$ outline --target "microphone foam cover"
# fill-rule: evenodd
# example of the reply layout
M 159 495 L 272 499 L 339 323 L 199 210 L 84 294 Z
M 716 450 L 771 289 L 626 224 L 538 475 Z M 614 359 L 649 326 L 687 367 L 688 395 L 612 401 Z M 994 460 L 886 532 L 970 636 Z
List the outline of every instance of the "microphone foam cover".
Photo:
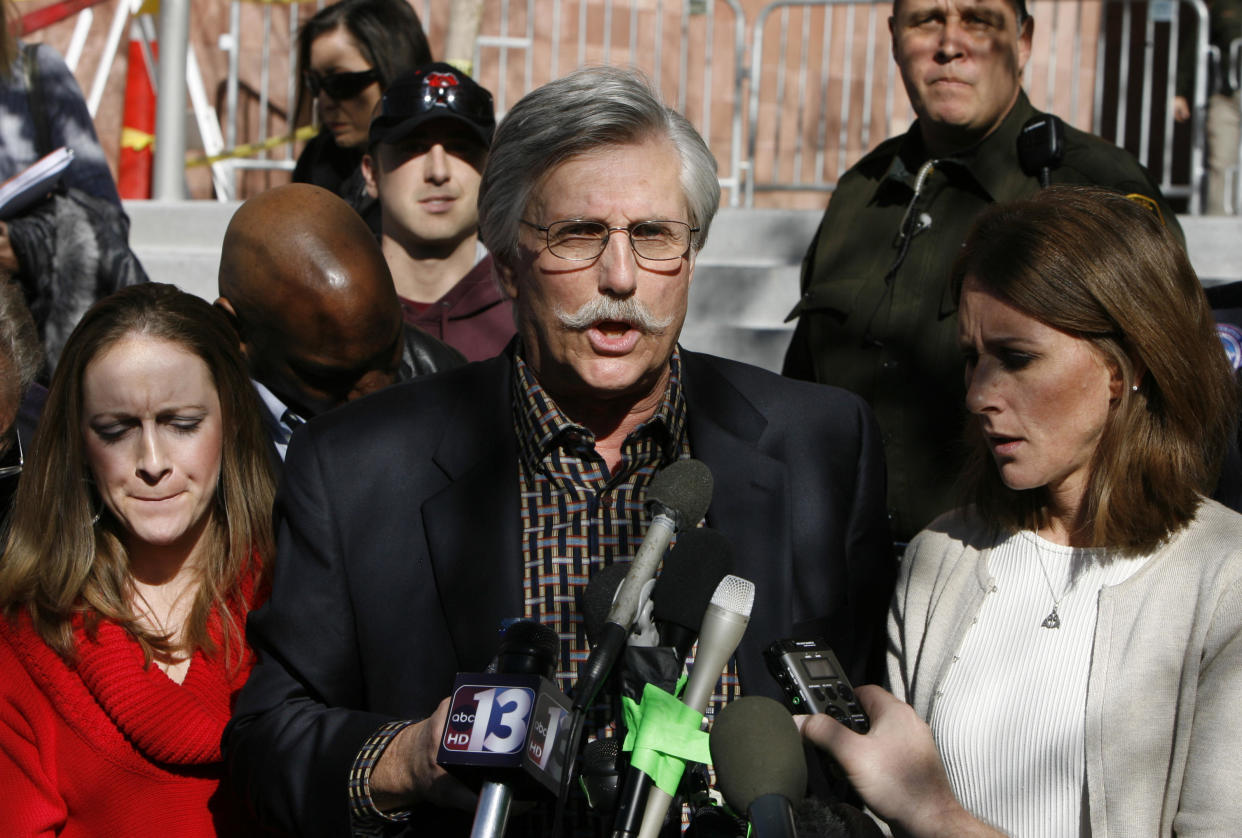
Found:
M 616 810 L 620 779 L 617 762 L 620 752 L 618 741 L 614 738 L 600 738 L 588 743 L 582 751 L 579 781 L 590 807 L 598 813 L 603 814 Z
M 513 623 L 506 630 L 499 649 L 497 671 L 505 674 L 526 673 L 540 674 L 549 679 L 554 675 L 560 649 L 558 634 L 548 626 L 529 620 L 521 620 Z
M 733 575 L 726 575 L 718 584 L 711 597 L 710 604 L 734 614 L 740 615 L 748 618 L 753 607 L 755 592 L 755 584 L 749 580 Z
M 594 740 L 586 745 L 583 750 L 581 766 L 582 772 L 597 775 L 617 772 L 617 761 L 620 751 L 618 739 L 609 737 Z
M 733 570 L 734 558 L 730 541 L 721 533 L 709 527 L 688 529 L 679 533 L 675 544 L 666 558 L 652 594 L 655 619 L 698 631 L 705 611 L 720 581 Z
M 618 561 L 595 572 L 582 594 L 581 605 L 586 635 L 591 644 L 595 644 L 606 621 L 616 595 L 630 568 L 630 561 Z
M 713 479 L 707 466 L 697 459 L 682 459 L 670 464 L 654 476 L 646 491 L 645 500 L 648 505 L 656 505 L 672 516 L 678 530 L 691 529 L 702 519 L 710 505 L 713 488 Z
M 801 737 L 789 712 L 779 703 L 763 696 L 746 696 L 729 703 L 715 718 L 709 738 L 709 746 L 717 777 L 717 786 L 735 812 L 744 813 L 758 797 L 775 793 L 791 801 L 799 801 L 806 793 L 807 771 Z

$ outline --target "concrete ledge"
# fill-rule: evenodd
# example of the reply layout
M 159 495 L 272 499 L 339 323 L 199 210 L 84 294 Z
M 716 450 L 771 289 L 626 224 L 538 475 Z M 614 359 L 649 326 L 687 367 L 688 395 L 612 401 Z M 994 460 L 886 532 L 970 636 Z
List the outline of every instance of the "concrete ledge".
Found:
M 818 211 L 725 209 L 716 216 L 705 247 L 698 257 L 682 341 L 689 347 L 746 361 L 771 369 L 779 369 L 792 327 L 783 320 L 797 300 L 800 263 L 823 214 Z M 169 282 L 209 300 L 216 298 L 219 251 L 227 225 L 239 204 L 204 201 L 182 202 L 132 201 L 124 203 L 131 219 L 130 244 L 153 280 Z M 1205 285 L 1242 280 L 1242 217 L 1180 217 L 1192 263 Z

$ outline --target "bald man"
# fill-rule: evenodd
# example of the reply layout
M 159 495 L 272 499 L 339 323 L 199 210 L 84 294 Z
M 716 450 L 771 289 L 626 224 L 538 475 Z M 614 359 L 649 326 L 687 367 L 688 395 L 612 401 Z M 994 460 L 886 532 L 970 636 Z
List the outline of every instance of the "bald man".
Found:
M 405 325 L 389 269 L 368 227 L 346 203 L 329 191 L 307 184 L 293 184 L 267 191 L 245 202 L 232 217 L 224 238 L 218 282 L 220 298 L 215 303 L 230 315 L 257 389 L 270 415 L 263 417 L 282 458 L 292 431 L 305 421 L 339 405 L 399 381 L 464 364 L 462 354 L 425 333 Z

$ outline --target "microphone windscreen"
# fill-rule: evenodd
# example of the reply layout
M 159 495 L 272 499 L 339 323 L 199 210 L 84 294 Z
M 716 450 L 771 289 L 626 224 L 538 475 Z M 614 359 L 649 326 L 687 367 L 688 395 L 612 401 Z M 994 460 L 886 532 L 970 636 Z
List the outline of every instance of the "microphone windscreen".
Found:
M 627 561 L 619 561 L 597 570 L 584 590 L 581 599 L 581 609 L 587 639 L 593 646 L 598 642 L 602 628 L 606 622 L 616 595 L 630 568 L 631 563 Z
M 501 642 L 497 658 L 497 671 L 506 674 L 536 674 L 550 680 L 554 677 L 559 654 L 559 638 L 554 630 L 542 624 L 527 620 L 520 620 L 511 624 L 506 631 Z
M 712 476 L 707 466 L 697 459 L 682 459 L 670 464 L 654 476 L 646 491 L 645 500 L 648 505 L 655 505 L 673 518 L 678 530 L 685 530 L 695 527 L 705 514 L 710 505 L 713 488 Z
M 734 560 L 731 543 L 723 534 L 710 528 L 705 527 L 685 530 L 678 535 L 676 543 L 666 558 L 652 594 L 655 619 L 698 631 L 705 611 L 720 581 L 733 570 Z
M 583 749 L 581 761 L 580 783 L 591 808 L 600 813 L 610 813 L 616 808 L 619 785 L 618 759 L 620 752 L 618 740 L 614 738 L 599 738 L 587 744 Z
M 757 798 L 773 793 L 794 802 L 802 799 L 806 793 L 807 771 L 801 737 L 790 714 L 780 703 L 762 696 L 747 696 L 728 703 L 714 721 L 709 738 L 709 746 L 717 778 L 717 786 L 735 812 L 746 812 Z

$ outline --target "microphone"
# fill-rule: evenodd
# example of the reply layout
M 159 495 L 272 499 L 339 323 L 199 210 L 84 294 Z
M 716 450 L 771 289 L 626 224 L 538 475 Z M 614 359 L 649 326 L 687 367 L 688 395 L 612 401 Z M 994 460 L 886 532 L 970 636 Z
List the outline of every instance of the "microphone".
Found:
M 652 593 L 654 608 L 653 615 L 659 632 L 661 645 L 674 647 L 680 660 L 684 661 L 699 633 L 702 620 L 720 581 L 733 570 L 734 556 L 730 540 L 714 528 L 703 527 L 688 530 L 680 534 L 666 561 Z
M 720 581 L 704 614 L 701 626 L 695 661 L 682 696 L 682 702 L 699 714 L 703 714 L 721 674 L 737 647 L 745 631 L 753 605 L 755 592 L 755 583 L 730 574 Z M 654 838 L 658 835 L 673 796 L 657 787 L 650 790 L 639 834 L 640 838 Z
M 682 459 L 669 465 L 655 475 L 646 492 L 645 503 L 653 518 L 614 600 L 600 633 L 600 640 L 592 649 L 575 685 L 565 767 L 553 823 L 555 831 L 559 832 L 564 812 L 564 801 L 570 787 L 585 714 L 626 645 L 627 638 L 638 614 L 642 590 L 653 577 L 675 531 L 694 527 L 702 519 L 710 504 L 712 491 L 711 471 L 700 460 Z
M 762 696 L 741 697 L 726 706 L 714 721 L 709 741 L 718 786 L 733 811 L 746 813 L 751 825 L 753 838 L 792 838 L 796 835 L 791 801 L 805 797 L 807 770 L 801 737 L 788 711 L 778 702 Z
M 688 530 L 680 534 L 665 562 L 652 594 L 654 605 L 653 614 L 660 632 L 661 652 L 667 653 L 667 647 L 671 647 L 677 670 L 670 679 L 656 685 L 672 694 L 684 661 L 699 633 L 702 621 L 717 587 L 732 568 L 733 556 L 729 540 L 717 531 L 704 527 Z M 613 836 L 621 838 L 637 834 L 652 783 L 651 778 L 639 768 L 631 766 L 626 774 L 614 821 Z M 637 697 L 642 696 L 640 688 L 635 691 Z
M 617 561 L 594 572 L 580 599 L 580 611 L 582 615 L 586 637 L 592 647 L 600 642 L 609 612 L 613 606 L 621 586 L 631 567 L 631 561 Z M 659 638 L 649 613 L 644 618 L 644 612 L 650 612 L 650 591 L 654 586 L 654 581 L 649 581 L 640 592 L 639 613 L 626 642 L 631 646 L 654 646 L 658 644 Z
M 599 738 L 587 744 L 582 751 L 580 783 L 590 808 L 599 813 L 608 813 L 613 811 L 616 805 L 619 781 L 618 767 L 619 743 L 615 738 Z
M 513 794 L 557 792 L 567 738 L 561 734 L 563 721 L 569 713 L 570 702 L 553 683 L 560 642 L 554 630 L 532 621 L 517 621 L 507 628 L 498 653 L 494 673 L 458 674 L 450 704 L 450 714 L 440 741 L 437 763 L 470 785 L 482 784 L 471 834 L 473 838 L 504 835 Z
M 646 492 L 646 505 L 654 517 L 621 585 L 600 634 L 601 640 L 593 649 L 574 689 L 573 711 L 580 712 L 590 706 L 619 655 L 639 611 L 641 590 L 652 579 L 676 530 L 694 527 L 706 512 L 711 500 L 712 482 L 710 471 L 700 460 L 684 459 L 674 462 L 656 474 Z
M 1047 188 L 1050 184 L 1050 172 L 1059 166 L 1063 159 L 1065 150 L 1064 123 L 1059 117 L 1049 114 L 1036 114 L 1023 125 L 1017 139 L 1017 151 L 1020 166 L 1024 173 L 1033 177 L 1038 176 L 1042 187 Z

